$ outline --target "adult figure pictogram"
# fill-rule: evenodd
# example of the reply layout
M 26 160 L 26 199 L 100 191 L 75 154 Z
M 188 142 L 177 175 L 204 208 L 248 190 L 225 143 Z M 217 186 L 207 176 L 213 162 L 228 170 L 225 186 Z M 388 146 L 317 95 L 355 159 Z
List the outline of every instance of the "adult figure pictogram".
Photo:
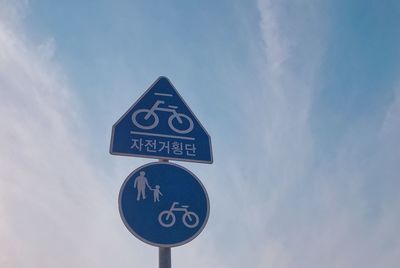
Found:
M 134 184 L 134 188 L 136 188 L 138 192 L 137 193 L 137 200 L 139 201 L 141 197 L 143 200 L 146 199 L 146 186 L 150 189 L 152 188 L 149 186 L 147 178 L 145 176 L 145 172 L 143 171 L 141 171 L 139 176 L 135 178 Z

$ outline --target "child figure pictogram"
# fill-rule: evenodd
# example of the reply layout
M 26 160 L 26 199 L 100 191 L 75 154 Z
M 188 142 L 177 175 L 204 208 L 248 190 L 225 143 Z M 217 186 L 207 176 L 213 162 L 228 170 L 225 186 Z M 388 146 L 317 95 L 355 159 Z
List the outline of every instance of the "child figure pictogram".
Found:
M 154 189 L 150 189 L 153 191 L 153 198 L 154 202 L 159 202 L 160 194 L 161 196 L 163 195 L 160 190 L 160 186 L 158 185 L 156 185 Z

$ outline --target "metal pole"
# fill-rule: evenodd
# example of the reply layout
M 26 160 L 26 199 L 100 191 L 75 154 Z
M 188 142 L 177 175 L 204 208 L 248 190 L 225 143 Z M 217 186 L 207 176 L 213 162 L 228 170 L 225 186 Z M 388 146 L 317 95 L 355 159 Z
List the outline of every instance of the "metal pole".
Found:
M 159 268 L 171 268 L 171 248 L 167 247 L 159 247 Z M 159 159 L 159 162 L 168 162 L 168 160 L 163 159 Z
M 159 250 L 159 268 L 171 268 L 171 248 L 166 248 L 160 247 Z

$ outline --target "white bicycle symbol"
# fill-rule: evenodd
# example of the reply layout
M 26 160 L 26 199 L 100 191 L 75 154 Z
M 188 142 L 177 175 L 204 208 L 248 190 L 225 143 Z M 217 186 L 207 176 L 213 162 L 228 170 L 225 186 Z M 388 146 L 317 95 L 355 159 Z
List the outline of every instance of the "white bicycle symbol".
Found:
M 174 201 L 170 209 L 161 212 L 158 217 L 158 220 L 161 226 L 168 228 L 174 225 L 176 220 L 176 216 L 175 216 L 174 212 L 183 211 L 184 213 L 182 217 L 182 221 L 185 226 L 189 228 L 195 228 L 199 223 L 199 218 L 197 214 L 188 210 L 189 206 L 185 205 L 181 205 L 180 207 L 174 207 L 180 203 Z
M 164 104 L 166 102 L 158 99 L 150 109 L 139 109 L 135 111 L 132 115 L 132 121 L 134 125 L 141 129 L 145 129 L 146 130 L 155 128 L 159 122 L 159 118 L 156 111 L 163 111 L 172 113 L 168 119 L 168 124 L 171 129 L 177 133 L 184 134 L 188 133 L 192 131 L 194 126 L 192 119 L 188 116 L 184 114 L 176 112 L 177 106 L 168 105 L 168 108 L 159 107 L 160 104 Z M 137 118 L 140 114 L 144 114 L 144 124 L 138 122 Z M 187 125 L 184 120 L 188 122 L 188 127 L 184 129 L 178 128 Z

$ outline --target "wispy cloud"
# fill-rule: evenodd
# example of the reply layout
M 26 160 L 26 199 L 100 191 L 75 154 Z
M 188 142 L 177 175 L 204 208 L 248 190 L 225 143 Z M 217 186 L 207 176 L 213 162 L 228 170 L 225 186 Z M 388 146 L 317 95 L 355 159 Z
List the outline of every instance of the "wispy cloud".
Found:
M 18 20 L 2 13 L 0 19 L 0 257 L 0 267 L 109 267 L 126 265 L 139 258 L 138 254 L 129 249 L 129 241 L 119 218 L 116 202 L 118 189 L 107 184 L 103 170 L 95 167 L 85 146 L 85 135 L 77 112 L 79 108 L 75 96 L 71 94 L 67 80 L 59 67 L 51 59 L 55 47 L 53 41 L 46 42 L 42 45 L 36 45 L 27 40 L 21 26 L 16 27 Z M 11 10 L 12 5 L 8 2 L 1 3 L 0 10 Z M 146 251 L 141 251 L 140 258 L 146 258 Z M 14 9 L 16 18 L 21 14 Z
M 399 144 L 396 137 L 399 133 L 399 91 L 393 88 L 393 100 L 381 109 L 386 110 L 386 116 L 377 123 L 373 113 L 365 113 L 358 121 L 353 118 L 343 138 L 334 142 L 324 141 L 334 146 L 329 153 L 321 150 L 315 140 L 327 138 L 314 130 L 313 119 L 328 120 L 318 109 L 318 96 L 326 80 L 321 70 L 327 59 L 329 34 L 331 30 L 331 15 L 323 4 L 317 1 L 259 1 L 261 39 L 264 43 L 264 62 L 259 68 L 261 83 L 237 96 L 236 102 L 242 128 L 240 136 L 235 129 L 228 132 L 235 137 L 237 144 L 227 144 L 228 150 L 217 155 L 212 177 L 218 181 L 207 181 L 211 193 L 214 215 L 210 220 L 210 226 L 207 232 L 224 245 L 214 258 L 227 267 L 241 267 L 245 265 L 253 267 L 396 267 L 400 260 L 400 238 L 397 231 L 400 221 L 400 201 L 395 189 L 399 189 Z M 371 77 L 355 77 L 354 79 L 371 79 Z M 207 251 L 212 255 L 213 249 Z
M 322 78 L 317 70 L 322 63 L 325 47 L 323 40 L 328 31 L 329 20 L 324 15 L 324 7 L 317 1 L 296 2 L 290 4 L 284 1 L 260 1 L 261 28 L 265 45 L 266 64 L 264 68 L 265 81 L 263 105 L 264 109 L 263 123 L 258 127 L 265 129 L 257 139 L 263 139 L 265 148 L 260 163 L 264 162 L 265 176 L 259 177 L 265 181 L 259 185 L 268 188 L 264 204 L 258 206 L 257 211 L 263 211 L 264 216 L 259 219 L 262 223 L 257 233 L 264 233 L 264 243 L 259 252 L 262 260 L 258 263 L 260 267 L 351 267 L 359 266 L 368 267 L 395 267 L 399 260 L 399 236 L 395 234 L 395 225 L 399 224 L 399 202 L 397 195 L 388 188 L 392 187 L 398 188 L 399 184 L 394 178 L 400 171 L 392 164 L 389 172 L 383 172 L 389 163 L 400 161 L 393 139 L 382 139 L 370 134 L 368 139 L 362 139 L 366 131 L 375 132 L 371 127 L 358 127 L 359 122 L 354 122 L 354 127 L 343 142 L 339 143 L 334 157 L 327 162 L 316 158 L 322 154 L 312 140 L 319 133 L 312 133 L 311 113 L 319 112 L 311 109 Z M 398 124 L 393 122 L 394 114 L 398 117 L 397 96 L 388 112 L 382 131 L 391 136 L 398 132 Z M 381 152 L 381 159 L 371 155 L 362 155 L 366 152 Z
M 211 198 L 211 217 L 205 231 L 189 245 L 173 249 L 173 263 L 178 267 L 251 267 L 395 267 L 399 263 L 400 239 L 397 229 L 400 223 L 398 190 L 399 159 L 399 90 L 393 90 L 393 101 L 386 108 L 386 115 L 374 127 L 369 124 L 370 118 L 366 114 L 363 122 L 351 122 L 355 126 L 345 134 L 345 138 L 335 143 L 334 153 L 327 158 L 316 145 L 311 119 L 317 112 L 315 105 L 322 77 L 319 71 L 326 52 L 325 36 L 329 34 L 329 22 L 322 4 L 317 1 L 298 2 L 274 1 L 258 1 L 261 36 L 248 35 L 251 49 L 257 50 L 259 40 L 263 43 L 262 51 L 256 51 L 259 73 L 247 91 L 225 89 L 219 96 L 228 96 L 224 116 L 231 117 L 229 127 L 234 126 L 237 130 L 228 129 L 224 122 L 210 122 L 215 126 L 224 126 L 213 137 L 215 157 L 215 165 L 190 168 L 203 180 Z M 52 58 L 57 52 L 57 41 L 50 38 L 37 45 L 26 38 L 23 23 L 18 22 L 25 12 L 26 2 L 5 2 L 0 5 L 0 267 L 108 267 L 134 265 L 142 267 L 156 267 L 156 249 L 144 245 L 129 234 L 119 219 L 116 200 L 120 184 L 129 171 L 128 160 L 119 159 L 106 167 L 92 162 L 92 150 L 86 146 L 86 131 L 81 120 L 79 101 L 68 84 L 68 79 Z M 226 74 L 232 85 L 243 78 L 241 66 L 232 65 Z M 108 144 L 104 144 L 106 154 Z

